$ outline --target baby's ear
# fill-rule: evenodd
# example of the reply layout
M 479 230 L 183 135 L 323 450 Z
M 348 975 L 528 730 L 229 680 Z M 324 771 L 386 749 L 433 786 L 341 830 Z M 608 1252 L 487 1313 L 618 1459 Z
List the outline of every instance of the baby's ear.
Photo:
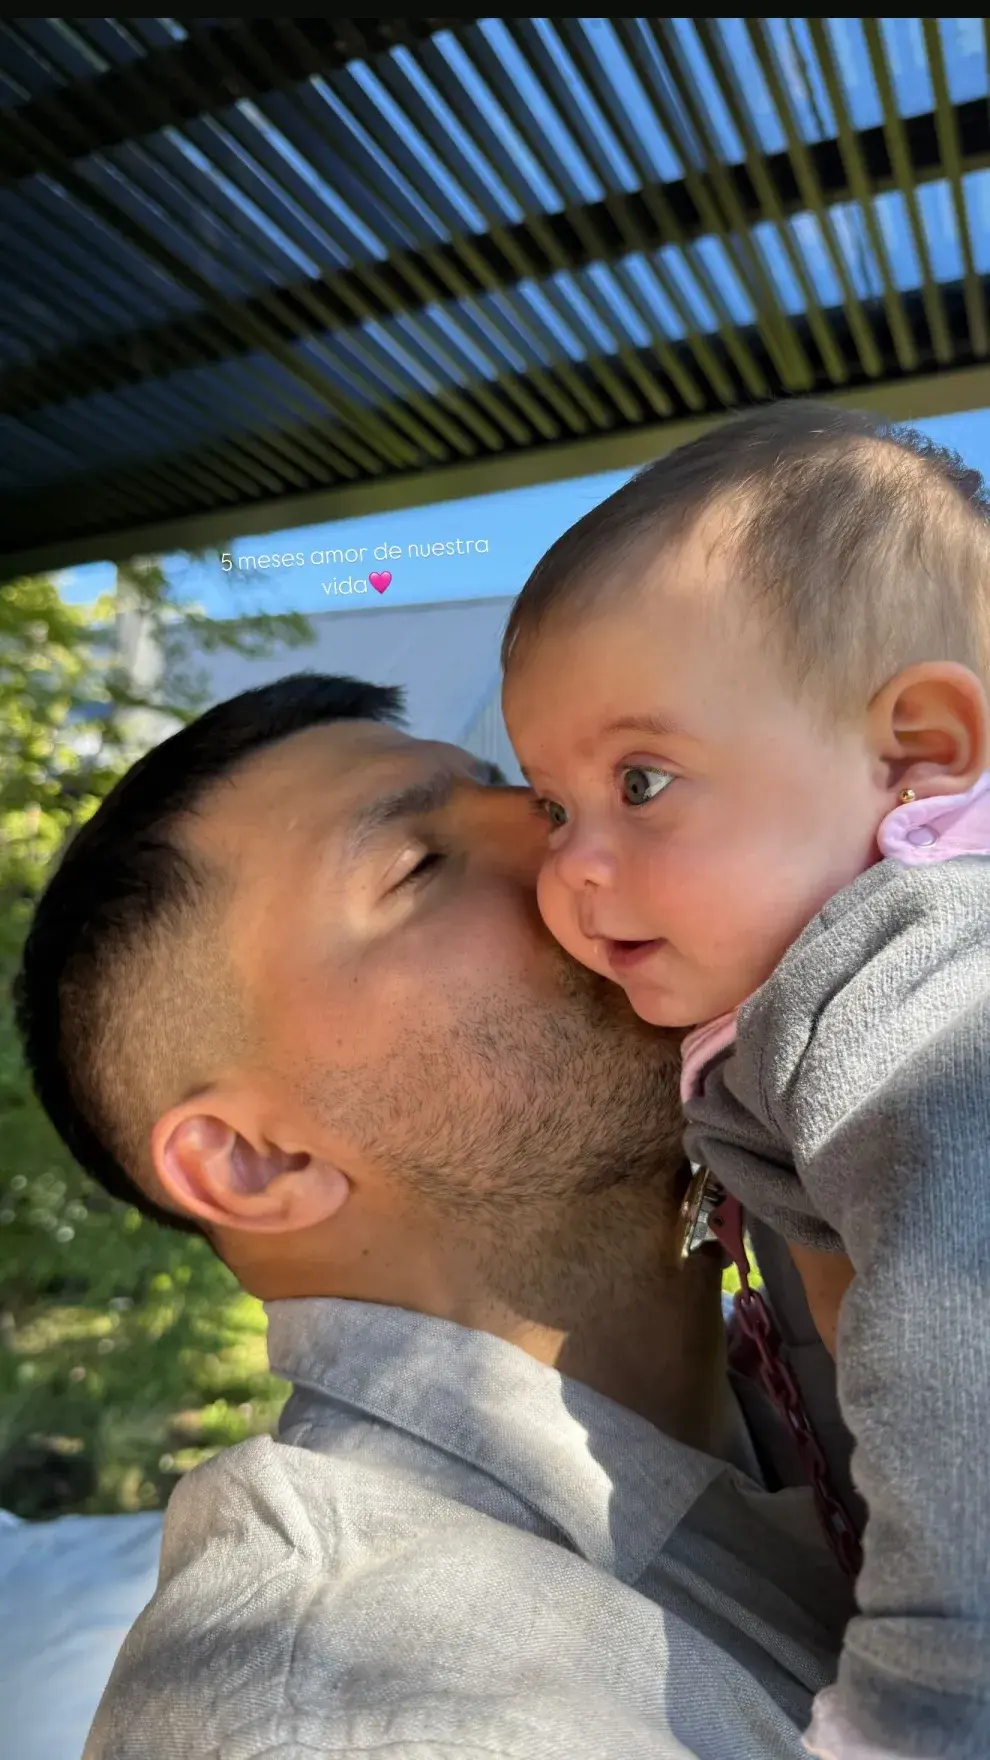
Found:
M 886 765 L 889 788 L 897 792 L 909 786 L 918 797 L 961 793 L 971 788 L 990 764 L 990 710 L 982 681 L 970 669 L 952 661 L 922 662 L 904 669 L 886 684 L 871 702 L 869 713 L 872 742 L 878 758 Z

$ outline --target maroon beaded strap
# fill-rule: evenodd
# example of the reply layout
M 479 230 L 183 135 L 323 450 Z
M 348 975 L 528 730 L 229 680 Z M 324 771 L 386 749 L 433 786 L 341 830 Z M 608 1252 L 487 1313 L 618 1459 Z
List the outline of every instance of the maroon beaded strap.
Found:
M 852 1578 L 858 1576 L 862 1558 L 859 1538 L 844 1506 L 832 1486 L 827 1463 L 805 1407 L 797 1381 L 781 1355 L 781 1342 L 768 1307 L 760 1293 L 750 1287 L 748 1259 L 745 1247 L 743 1210 L 738 1200 L 723 1195 L 708 1216 L 707 1223 L 738 1270 L 740 1287 L 734 1298 L 734 1310 L 743 1334 L 751 1341 L 757 1355 L 759 1379 L 767 1395 L 787 1427 L 809 1481 L 828 1540 L 842 1568 Z

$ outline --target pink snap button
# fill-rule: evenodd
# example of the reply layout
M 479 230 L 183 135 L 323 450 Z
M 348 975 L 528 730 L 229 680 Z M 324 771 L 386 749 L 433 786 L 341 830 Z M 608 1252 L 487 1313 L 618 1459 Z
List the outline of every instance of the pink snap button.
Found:
M 931 826 L 923 825 L 908 830 L 906 834 L 906 841 L 914 847 L 927 847 L 933 845 L 937 840 L 937 834 Z

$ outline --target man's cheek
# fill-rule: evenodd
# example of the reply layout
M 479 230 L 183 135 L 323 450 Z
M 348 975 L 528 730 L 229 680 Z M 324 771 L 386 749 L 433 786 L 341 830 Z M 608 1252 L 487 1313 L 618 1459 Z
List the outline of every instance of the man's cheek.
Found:
M 511 946 L 498 946 L 508 938 L 500 936 L 482 897 L 477 892 L 470 900 L 450 899 L 424 899 L 416 915 L 386 947 L 381 963 L 380 980 L 383 992 L 395 1002 L 411 1002 L 419 1008 L 428 1007 L 433 994 L 453 988 L 467 991 L 486 982 L 485 972 L 496 972 L 512 959 Z

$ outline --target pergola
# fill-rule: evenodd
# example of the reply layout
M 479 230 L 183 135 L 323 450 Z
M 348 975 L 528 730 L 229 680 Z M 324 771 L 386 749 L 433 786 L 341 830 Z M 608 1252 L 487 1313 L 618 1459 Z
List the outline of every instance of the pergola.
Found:
M 0 576 L 213 542 L 233 536 L 633 465 L 678 442 L 698 423 L 779 395 L 842 397 L 905 420 L 989 404 L 987 274 L 990 269 L 990 137 L 986 21 L 974 19 L 10 19 L 0 22 Z

